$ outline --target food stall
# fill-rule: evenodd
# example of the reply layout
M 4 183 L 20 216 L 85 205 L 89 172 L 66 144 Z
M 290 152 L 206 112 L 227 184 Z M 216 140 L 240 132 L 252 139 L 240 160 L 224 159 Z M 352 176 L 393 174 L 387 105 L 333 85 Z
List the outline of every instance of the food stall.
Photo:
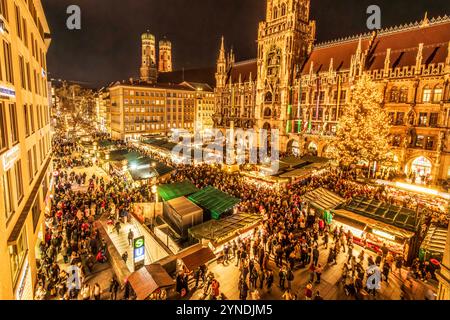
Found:
M 189 233 L 190 237 L 197 240 L 201 243 L 206 244 L 217 254 L 221 251 L 223 244 L 229 242 L 238 237 L 242 239 L 252 235 L 253 231 L 260 223 L 263 218 L 262 215 L 239 212 L 230 216 L 217 220 L 211 220 L 202 224 L 189 229 Z
M 175 282 L 172 278 L 160 264 L 150 264 L 132 273 L 128 278 L 128 280 L 136 296 L 136 300 L 166 300 L 175 286 Z
M 355 198 L 348 203 L 341 205 L 332 211 L 333 217 L 332 224 L 339 227 L 343 227 L 345 231 L 351 231 L 353 235 L 355 243 L 373 251 L 379 252 L 383 244 L 395 255 L 402 255 L 407 263 L 410 263 L 417 255 L 419 248 L 419 231 L 420 221 L 415 212 L 406 208 L 391 205 L 372 199 Z

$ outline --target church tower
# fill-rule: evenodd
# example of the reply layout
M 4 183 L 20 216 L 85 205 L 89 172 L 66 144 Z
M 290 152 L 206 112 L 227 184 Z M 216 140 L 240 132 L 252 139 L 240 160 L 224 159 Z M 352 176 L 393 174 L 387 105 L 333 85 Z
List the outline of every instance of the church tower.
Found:
M 227 64 L 225 48 L 224 43 L 224 37 L 222 36 L 221 42 L 221 46 L 218 59 L 217 62 L 217 68 L 215 76 L 216 80 L 216 88 L 222 88 L 225 86 L 227 74 Z
M 255 114 L 257 129 L 265 129 L 269 131 L 273 129 L 278 129 L 280 134 L 280 151 L 285 151 L 287 142 L 286 123 L 288 116 L 288 107 L 292 102 L 292 88 L 294 80 L 312 49 L 315 36 L 315 22 L 309 20 L 310 8 L 310 0 L 267 0 L 266 21 L 259 23 L 258 38 L 258 52 L 257 56 L 258 78 Z
M 172 52 L 171 43 L 168 39 L 164 39 L 159 41 L 159 66 L 158 71 L 161 73 L 167 72 L 171 72 L 172 70 Z
M 142 40 L 142 62 L 140 70 L 140 76 L 142 81 L 146 81 L 151 83 L 155 83 L 157 79 L 156 58 L 155 41 L 155 37 L 147 31 L 146 33 L 142 34 L 141 38 Z

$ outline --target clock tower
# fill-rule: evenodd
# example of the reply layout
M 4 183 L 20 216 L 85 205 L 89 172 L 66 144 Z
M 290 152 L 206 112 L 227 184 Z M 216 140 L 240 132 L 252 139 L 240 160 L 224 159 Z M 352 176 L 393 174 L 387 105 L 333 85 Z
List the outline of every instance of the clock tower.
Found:
M 279 129 L 279 151 L 285 151 L 287 142 L 286 125 L 288 117 L 289 107 L 292 103 L 292 88 L 295 78 L 312 50 L 315 36 L 315 22 L 309 20 L 310 8 L 310 0 L 267 0 L 267 6 L 266 21 L 259 23 L 258 38 L 258 49 L 257 60 L 258 76 L 255 115 L 257 130 L 264 129 L 268 130 Z

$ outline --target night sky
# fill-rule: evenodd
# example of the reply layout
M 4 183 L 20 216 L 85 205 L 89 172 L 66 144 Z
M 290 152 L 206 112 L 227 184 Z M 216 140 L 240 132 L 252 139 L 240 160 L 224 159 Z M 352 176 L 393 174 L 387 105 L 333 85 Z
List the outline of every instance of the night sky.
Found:
M 265 18 L 266 0 L 42 0 L 51 31 L 52 41 L 47 58 L 48 62 L 50 77 L 86 82 L 93 86 L 99 87 L 113 81 L 138 77 L 140 64 L 140 34 L 148 29 L 155 35 L 158 41 L 165 36 L 172 41 L 174 70 L 213 66 L 217 57 L 221 34 L 225 36 L 227 47 L 234 46 L 237 61 L 256 57 L 257 23 Z M 382 7 L 382 27 L 395 25 L 422 19 L 426 10 L 429 17 L 450 14 L 450 0 L 312 0 L 311 18 L 317 21 L 317 38 L 318 42 L 345 36 L 366 32 L 366 8 L 373 3 Z M 79 5 L 82 12 L 82 30 L 67 30 L 66 25 L 66 8 L 73 4 Z

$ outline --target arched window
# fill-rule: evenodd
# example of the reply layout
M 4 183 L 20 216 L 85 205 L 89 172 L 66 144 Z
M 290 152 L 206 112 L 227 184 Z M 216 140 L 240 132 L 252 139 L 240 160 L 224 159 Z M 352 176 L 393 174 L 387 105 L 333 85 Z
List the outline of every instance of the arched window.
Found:
M 423 89 L 422 100 L 423 103 L 427 103 L 431 102 L 432 90 L 427 86 L 426 85 Z
M 408 88 L 406 87 L 402 87 L 400 91 L 399 98 L 399 102 L 403 103 L 407 103 L 408 101 Z
M 278 18 L 278 7 L 275 6 L 273 9 L 273 17 L 272 17 L 274 20 Z
M 281 6 L 281 16 L 287 15 L 286 14 L 286 5 L 284 2 Z
M 434 88 L 433 95 L 433 102 L 435 103 L 440 103 L 443 97 L 443 90 L 442 86 L 438 85 Z
M 392 102 L 398 102 L 399 98 L 399 92 L 397 87 L 392 87 L 390 92 L 390 96 L 389 101 Z
M 272 113 L 271 109 L 268 107 L 264 109 L 264 117 L 271 117 Z
M 270 91 L 266 93 L 264 101 L 266 102 L 264 103 L 271 103 L 273 101 L 273 97 L 271 92 Z

